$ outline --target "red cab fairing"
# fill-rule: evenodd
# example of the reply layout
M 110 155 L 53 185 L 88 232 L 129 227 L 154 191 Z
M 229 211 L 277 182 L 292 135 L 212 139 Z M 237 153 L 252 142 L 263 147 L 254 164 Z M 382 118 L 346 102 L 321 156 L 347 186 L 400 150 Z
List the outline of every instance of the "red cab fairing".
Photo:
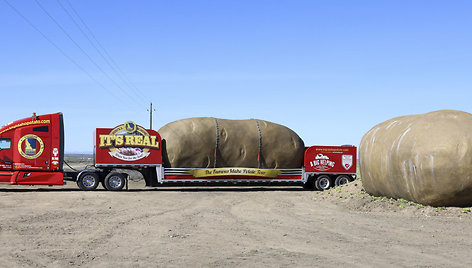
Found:
M 15 184 L 27 184 L 34 185 L 38 184 L 57 185 L 63 185 L 62 165 L 64 150 L 64 135 L 62 113 L 57 113 L 30 117 L 10 123 L 0 128 L 0 182 Z

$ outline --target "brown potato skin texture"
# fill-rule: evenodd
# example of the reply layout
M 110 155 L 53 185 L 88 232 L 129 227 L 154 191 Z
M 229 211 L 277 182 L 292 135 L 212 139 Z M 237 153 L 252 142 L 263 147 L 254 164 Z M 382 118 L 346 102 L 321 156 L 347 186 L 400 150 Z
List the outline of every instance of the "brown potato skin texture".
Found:
M 261 133 L 262 155 L 258 162 L 259 142 L 259 133 L 255 119 L 241 120 L 216 119 L 218 123 L 218 144 L 216 162 L 216 167 L 285 168 L 300 168 L 303 164 L 304 144 L 301 138 L 293 131 L 285 126 L 262 120 L 257 120 Z M 216 127 L 215 118 L 207 117 L 199 117 L 180 120 L 172 122 L 164 126 L 158 131 L 163 140 L 163 159 L 165 167 L 179 168 L 215 168 L 215 159 L 214 155 L 216 144 Z
M 377 125 L 364 135 L 359 146 L 359 160 L 361 177 L 365 189 L 370 195 L 405 199 L 426 205 L 437 206 L 472 206 L 472 115 L 466 112 L 450 110 L 442 110 L 425 114 L 397 117 Z

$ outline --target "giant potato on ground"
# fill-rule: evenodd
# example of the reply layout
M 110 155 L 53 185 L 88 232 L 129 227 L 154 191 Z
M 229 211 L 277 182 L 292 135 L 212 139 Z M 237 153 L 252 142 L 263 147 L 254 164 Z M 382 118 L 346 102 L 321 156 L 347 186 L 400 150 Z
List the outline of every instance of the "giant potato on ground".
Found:
M 284 126 L 266 121 L 253 119 L 245 120 L 230 120 L 205 117 L 201 118 L 192 118 L 175 121 L 164 126 L 158 131 L 165 141 L 164 156 L 164 167 L 185 167 L 202 168 L 225 167 L 280 168 L 299 168 L 303 164 L 304 144 L 301 138 L 292 130 Z M 215 147 L 217 147 L 217 156 L 215 165 Z M 258 162 L 258 153 L 261 149 L 261 157 Z
M 472 206 L 472 115 L 465 112 L 449 110 L 443 110 L 425 114 L 405 116 L 392 119 L 373 127 L 362 139 L 359 150 L 361 178 L 365 189 L 369 194 L 397 198 L 402 198 L 426 205 L 439 206 Z

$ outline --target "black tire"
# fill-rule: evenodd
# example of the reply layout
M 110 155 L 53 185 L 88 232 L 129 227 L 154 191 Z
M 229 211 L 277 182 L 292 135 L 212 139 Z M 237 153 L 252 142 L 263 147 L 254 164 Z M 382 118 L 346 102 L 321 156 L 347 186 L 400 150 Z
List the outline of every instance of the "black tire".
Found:
M 126 177 L 124 174 L 120 173 L 113 172 L 109 174 L 108 174 L 105 179 L 104 181 L 104 185 L 107 190 L 114 191 L 118 191 L 122 190 L 125 185 L 126 181 Z
M 99 178 L 98 174 L 88 172 L 90 173 L 87 173 L 81 174 L 77 181 L 77 184 L 80 189 L 83 190 L 87 191 L 91 191 L 96 189 L 99 183 Z
M 340 175 L 336 177 L 335 181 L 335 185 L 338 186 L 346 184 L 350 182 L 350 180 L 349 176 L 345 175 Z
M 333 184 L 331 178 L 327 175 L 320 175 L 316 180 L 315 185 L 316 189 L 320 190 L 321 191 L 329 189 Z

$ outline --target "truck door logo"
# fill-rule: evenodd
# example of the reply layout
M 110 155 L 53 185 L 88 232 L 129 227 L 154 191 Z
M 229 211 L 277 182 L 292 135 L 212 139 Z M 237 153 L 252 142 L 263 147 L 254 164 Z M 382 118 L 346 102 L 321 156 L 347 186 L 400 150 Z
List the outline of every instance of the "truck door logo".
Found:
M 35 159 L 39 157 L 42 153 L 44 149 L 44 144 L 41 138 L 35 135 L 31 134 L 27 134 L 20 139 L 18 143 L 18 150 L 21 155 L 25 158 L 30 159 Z
M 315 170 L 322 171 L 326 171 L 334 167 L 335 163 L 334 161 L 329 160 L 329 157 L 325 155 L 321 154 L 317 154 L 319 155 L 316 155 L 315 160 L 310 162 L 311 168 L 312 166 Z
M 30 155 L 35 155 L 36 153 L 36 139 L 34 138 L 29 138 L 25 139 L 25 154 Z
M 353 156 L 351 155 L 342 155 L 342 164 L 345 169 L 348 170 L 352 167 L 353 161 Z

